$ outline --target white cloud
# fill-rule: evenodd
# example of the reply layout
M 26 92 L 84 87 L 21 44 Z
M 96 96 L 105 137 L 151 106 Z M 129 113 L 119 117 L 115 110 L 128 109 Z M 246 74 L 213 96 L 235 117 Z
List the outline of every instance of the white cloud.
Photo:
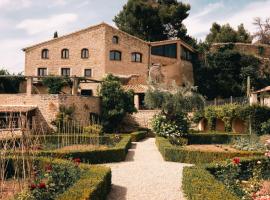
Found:
M 0 8 L 2 8 L 6 10 L 10 10 L 26 8 L 31 6 L 32 4 L 31 0 L 0 0 Z
M 55 15 L 49 17 L 49 18 L 32 19 L 28 19 L 24 20 L 18 24 L 17 24 L 16 28 L 25 30 L 28 34 L 32 35 L 37 34 L 43 32 L 51 32 L 56 30 L 65 30 L 66 27 L 71 23 L 76 21 L 78 17 L 76 14 L 72 13 L 67 13 L 63 14 Z
M 184 22 L 187 27 L 188 31 L 189 34 L 193 36 L 197 37 L 200 39 L 204 39 L 206 35 L 209 31 L 211 27 L 213 22 L 217 22 L 221 24 L 225 24 L 228 23 L 232 25 L 232 26 L 236 28 L 239 24 L 244 23 L 246 30 L 247 28 L 250 32 L 254 32 L 255 27 L 252 24 L 255 17 L 261 17 L 263 18 L 270 17 L 270 0 L 266 0 L 268 1 L 258 2 L 253 2 L 249 4 L 246 5 L 243 9 L 239 9 L 235 14 L 229 15 L 228 15 L 222 19 L 215 19 L 214 11 L 218 11 L 221 7 L 217 5 L 212 4 L 212 9 L 208 8 L 208 4 L 203 10 L 201 13 L 191 16 L 186 20 Z

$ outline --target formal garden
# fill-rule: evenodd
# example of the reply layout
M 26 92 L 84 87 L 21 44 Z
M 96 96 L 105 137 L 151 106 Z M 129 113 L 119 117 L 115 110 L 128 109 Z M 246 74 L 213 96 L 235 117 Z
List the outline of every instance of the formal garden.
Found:
M 155 116 L 152 122 L 152 128 L 156 135 L 156 144 L 165 161 L 169 161 L 194 164 L 193 167 L 185 167 L 183 173 L 182 187 L 187 199 L 236 199 L 258 200 L 265 199 L 269 199 L 270 191 L 270 150 L 270 125 L 270 111 L 269 107 L 234 104 L 228 104 L 217 106 L 203 106 L 203 99 L 193 88 L 189 90 L 177 89 L 174 94 L 161 90 L 153 90 L 148 92 L 146 96 L 146 103 L 149 107 L 161 109 L 161 113 Z M 194 129 L 194 124 L 200 124 L 202 130 Z M 189 114 L 192 110 L 193 114 Z

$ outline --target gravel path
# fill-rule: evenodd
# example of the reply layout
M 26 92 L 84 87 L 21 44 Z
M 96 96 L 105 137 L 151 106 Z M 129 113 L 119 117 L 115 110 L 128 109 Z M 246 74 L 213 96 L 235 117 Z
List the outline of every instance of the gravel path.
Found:
M 128 154 L 125 162 L 106 165 L 112 168 L 112 189 L 107 199 L 110 200 L 185 200 L 184 196 L 181 190 L 182 170 L 185 164 L 169 162 L 164 161 L 155 144 L 155 138 L 150 138 L 140 142 L 134 143 Z

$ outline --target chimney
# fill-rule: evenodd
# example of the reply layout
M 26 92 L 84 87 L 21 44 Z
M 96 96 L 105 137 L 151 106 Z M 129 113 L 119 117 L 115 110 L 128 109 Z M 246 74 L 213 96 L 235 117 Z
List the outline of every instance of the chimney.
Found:
M 52 38 L 58 38 L 58 32 L 56 30 L 54 33 L 54 37 Z

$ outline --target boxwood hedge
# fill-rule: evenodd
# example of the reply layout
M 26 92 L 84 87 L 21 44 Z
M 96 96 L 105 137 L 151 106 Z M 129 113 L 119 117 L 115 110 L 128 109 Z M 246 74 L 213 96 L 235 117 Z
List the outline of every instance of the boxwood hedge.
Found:
M 156 139 L 156 144 L 164 159 L 164 160 L 169 161 L 185 163 L 197 164 L 206 163 L 210 163 L 216 161 L 222 161 L 230 158 L 237 157 L 259 156 L 263 154 L 262 152 L 239 151 L 235 152 L 224 152 L 206 151 L 190 150 L 186 149 L 183 147 L 173 146 L 166 138 L 158 137 Z
M 139 131 L 131 133 L 131 139 L 133 142 L 137 142 L 146 138 L 148 134 L 148 132 L 146 131 Z

